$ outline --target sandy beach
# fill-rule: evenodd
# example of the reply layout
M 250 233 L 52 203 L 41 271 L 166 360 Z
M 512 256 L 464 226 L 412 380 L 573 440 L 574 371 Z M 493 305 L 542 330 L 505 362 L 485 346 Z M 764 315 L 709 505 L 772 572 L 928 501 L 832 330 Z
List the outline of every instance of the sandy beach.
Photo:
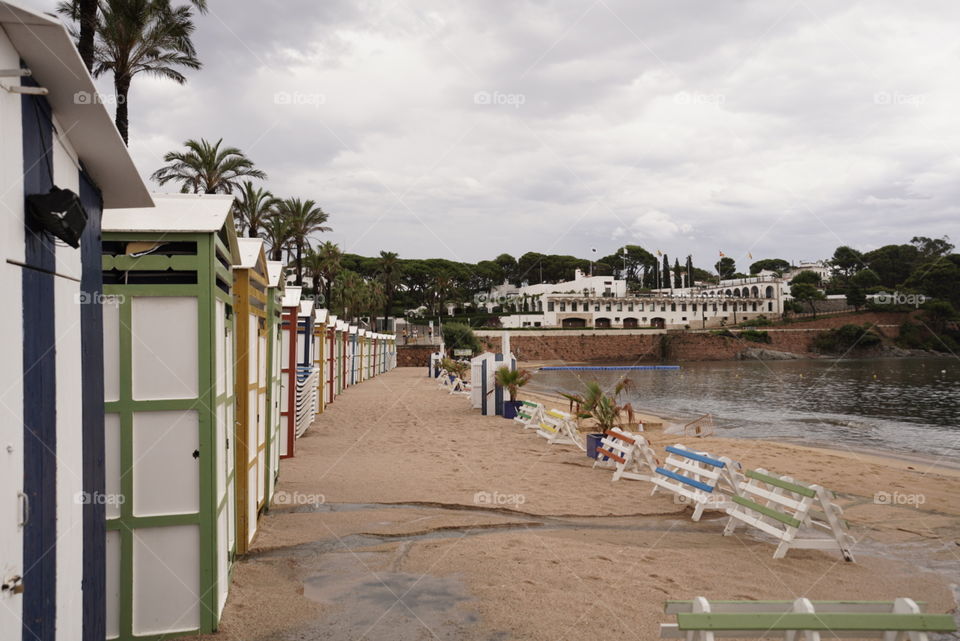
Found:
M 924 602 L 929 612 L 949 612 L 957 606 L 950 585 L 960 573 L 960 471 L 925 462 L 745 439 L 683 439 L 652 428 L 647 435 L 656 448 L 679 442 L 835 490 L 856 540 L 856 563 L 846 563 L 834 552 L 794 550 L 785 559 L 772 560 L 774 545 L 743 529 L 733 538 L 720 535 L 726 518 L 708 511 L 699 523 L 691 522 L 689 509 L 664 494 L 651 495 L 650 483 L 623 480 L 612 484 L 610 470 L 595 469 L 582 451 L 571 446 L 551 445 L 512 421 L 480 415 L 465 398 L 446 394 L 418 368 L 402 368 L 345 391 L 299 440 L 296 458 L 283 461 L 275 506 L 263 517 L 253 550 L 237 563 L 220 633 L 208 639 L 245 641 L 301 639 L 657 639 L 665 600 L 705 596 L 718 599 L 839 599 L 888 600 L 905 595 Z

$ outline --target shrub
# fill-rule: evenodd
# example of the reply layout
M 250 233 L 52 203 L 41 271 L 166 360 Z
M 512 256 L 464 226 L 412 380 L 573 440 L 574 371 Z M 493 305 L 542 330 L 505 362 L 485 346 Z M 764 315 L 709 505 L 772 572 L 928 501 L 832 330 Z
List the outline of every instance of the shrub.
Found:
M 834 353 L 842 353 L 855 349 L 860 350 L 875 347 L 882 342 L 881 337 L 873 332 L 870 325 L 860 326 L 852 324 L 847 324 L 838 328 L 825 331 L 815 338 L 814 345 L 818 351 Z
M 769 332 L 756 330 L 745 330 L 740 333 L 740 337 L 748 341 L 760 343 L 770 343 L 771 339 L 768 333 Z
M 710 333 L 717 336 L 732 338 L 735 338 L 735 335 L 731 331 L 726 329 L 720 330 L 711 330 Z
M 475 353 L 481 351 L 482 346 L 470 327 L 461 323 L 448 323 L 443 325 L 442 331 L 444 343 L 446 348 L 451 350 L 456 349 L 470 349 Z

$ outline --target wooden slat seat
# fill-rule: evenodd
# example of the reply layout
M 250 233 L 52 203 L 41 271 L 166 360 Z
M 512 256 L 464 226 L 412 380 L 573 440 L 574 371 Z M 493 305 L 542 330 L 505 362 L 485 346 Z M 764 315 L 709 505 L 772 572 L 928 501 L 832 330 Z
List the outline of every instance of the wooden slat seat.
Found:
M 671 492 L 677 497 L 689 502 L 694 506 L 693 520 L 698 521 L 707 507 L 717 510 L 726 509 L 731 503 L 731 497 L 738 495 L 740 478 L 739 465 L 728 458 L 715 456 L 705 452 L 696 452 L 678 444 L 666 448 L 668 456 L 663 464 L 655 467 L 653 476 L 649 479 L 654 485 L 653 494 L 661 489 Z
M 623 479 L 650 481 L 657 464 L 652 448 L 641 434 L 626 432 L 618 428 L 613 428 L 605 434 L 596 450 L 597 456 L 594 467 L 604 464 L 603 460 L 605 456 L 614 467 L 614 471 L 612 481 Z
M 724 536 L 732 535 L 740 524 L 746 524 L 775 538 L 779 542 L 773 558 L 783 558 L 790 548 L 838 550 L 846 561 L 854 561 L 851 549 L 854 541 L 847 531 L 841 508 L 833 502 L 831 493 L 818 485 L 807 485 L 788 477 L 771 474 L 762 469 L 747 471 L 739 484 L 739 496 L 735 496 L 726 511 L 730 518 L 724 530 Z M 823 536 L 820 532 L 825 532 L 830 536 Z
M 712 641 L 719 637 L 754 638 L 785 638 L 791 640 L 817 641 L 836 638 L 875 638 L 887 641 L 929 641 L 929 633 L 952 633 L 958 629 L 952 615 L 923 613 L 920 604 L 908 598 L 898 598 L 893 601 L 812 601 L 803 597 L 792 601 L 711 601 L 701 596 L 689 601 L 667 601 L 665 609 L 668 614 L 676 614 L 676 624 L 661 624 L 661 638 L 684 638 L 688 641 Z

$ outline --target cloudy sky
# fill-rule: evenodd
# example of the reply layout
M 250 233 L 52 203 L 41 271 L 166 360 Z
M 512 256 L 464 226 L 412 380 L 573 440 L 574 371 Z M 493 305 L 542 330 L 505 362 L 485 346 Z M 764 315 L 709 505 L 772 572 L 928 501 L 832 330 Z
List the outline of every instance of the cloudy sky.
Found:
M 589 256 L 591 246 L 604 255 L 627 241 L 710 266 L 721 249 L 745 268 L 748 256 L 799 259 L 827 257 L 840 243 L 866 249 L 919 235 L 960 237 L 960 129 L 957 124 L 960 99 L 960 6 L 954 2 L 828 1 L 685 2 L 506 0 L 210 0 L 211 12 L 199 18 L 196 40 L 204 67 L 184 85 L 137 76 L 130 101 L 131 152 L 145 177 L 161 164 L 161 155 L 191 137 L 220 138 L 245 150 L 268 175 L 273 193 L 316 199 L 330 214 L 334 232 L 326 235 L 347 251 L 370 255 L 388 249 L 406 257 L 441 257 L 469 261 L 532 251 Z

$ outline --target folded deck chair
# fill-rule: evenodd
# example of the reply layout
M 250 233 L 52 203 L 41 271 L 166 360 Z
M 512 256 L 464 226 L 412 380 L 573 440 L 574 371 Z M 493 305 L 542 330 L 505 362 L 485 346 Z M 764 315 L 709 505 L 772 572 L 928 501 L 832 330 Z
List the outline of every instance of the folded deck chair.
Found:
M 739 524 L 746 524 L 774 537 L 779 542 L 772 558 L 783 558 L 790 548 L 838 550 L 846 561 L 854 561 L 851 548 L 855 542 L 847 531 L 841 508 L 832 501 L 832 494 L 818 485 L 809 485 L 796 481 L 790 477 L 773 475 L 762 469 L 747 471 L 739 483 L 739 496 L 732 497 L 732 504 L 725 509 L 730 518 L 724 530 L 724 536 L 732 535 Z
M 544 405 L 538 403 L 524 400 L 518 409 L 517 414 L 513 420 L 521 424 L 526 429 L 537 429 L 545 411 Z
M 642 435 L 625 431 L 618 428 L 613 428 L 605 434 L 601 441 L 601 445 L 596 448 L 597 457 L 593 467 L 604 466 L 604 457 L 614 468 L 612 481 L 616 481 L 622 478 L 633 480 L 651 481 L 656 468 L 659 464 L 651 447 Z
M 739 493 L 740 465 L 726 457 L 718 457 L 705 452 L 694 451 L 678 444 L 666 448 L 668 455 L 663 465 L 655 467 L 655 473 L 651 481 L 655 485 L 652 494 L 661 489 L 673 493 L 678 500 L 694 505 L 693 520 L 698 521 L 705 509 L 724 510 L 732 504 L 730 497 Z
M 549 410 L 544 412 L 538 426 L 537 434 L 547 439 L 550 444 L 567 444 L 574 445 L 585 451 L 585 445 L 577 427 L 575 416 L 556 410 Z
M 451 394 L 469 396 L 471 393 L 471 388 L 469 383 L 455 376 L 453 381 L 450 383 L 449 392 Z
M 677 624 L 661 624 L 661 638 L 684 638 L 688 641 L 710 641 L 724 637 L 749 638 L 785 638 L 790 640 L 817 641 L 846 637 L 882 639 L 886 641 L 929 641 L 929 633 L 949 633 L 958 630 L 953 617 L 947 614 L 925 614 L 918 603 L 908 598 L 898 598 L 893 601 L 812 601 L 803 597 L 792 601 L 710 601 L 702 596 L 689 601 L 666 601 L 666 614 L 676 614 Z
M 445 369 L 441 369 L 438 374 L 437 379 L 438 388 L 446 390 L 450 390 L 449 389 L 451 385 L 450 375 Z

